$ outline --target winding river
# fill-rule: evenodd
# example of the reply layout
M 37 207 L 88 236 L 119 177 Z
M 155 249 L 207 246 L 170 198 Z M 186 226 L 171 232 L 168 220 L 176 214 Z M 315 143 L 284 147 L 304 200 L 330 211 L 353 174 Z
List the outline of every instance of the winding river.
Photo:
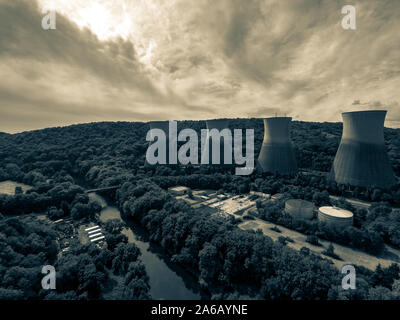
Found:
M 125 222 L 127 226 L 123 229 L 123 233 L 128 237 L 128 241 L 133 243 L 140 248 L 142 254 L 141 259 L 145 266 L 149 278 L 150 288 L 150 292 L 152 299 L 185 300 L 185 299 L 194 300 L 201 299 L 201 293 L 198 285 L 194 280 L 192 276 L 179 267 L 169 262 L 163 253 L 163 249 L 150 243 L 146 234 L 141 227 L 134 223 L 125 221 L 121 218 L 121 214 L 118 208 L 109 204 L 103 197 L 95 193 L 90 193 L 90 198 L 98 202 L 102 207 L 100 215 L 100 220 L 104 222 L 111 219 L 118 219 Z
M 207 297 L 200 290 L 199 286 L 193 276 L 178 266 L 170 262 L 163 252 L 162 248 L 149 242 L 147 234 L 141 227 L 132 222 L 127 222 L 122 219 L 119 209 L 107 202 L 105 198 L 95 193 L 92 193 L 88 196 L 99 203 L 102 207 L 100 215 L 100 220 L 104 222 L 111 219 L 117 219 L 123 221 L 126 225 L 122 232 L 128 237 L 128 241 L 135 244 L 140 249 L 142 254 L 140 258 L 144 264 L 149 277 L 150 291 L 152 299 L 163 300 L 196 300 Z M 20 186 L 24 192 L 33 187 L 12 181 L 2 181 L 0 184 L 0 193 L 14 195 L 15 187 Z

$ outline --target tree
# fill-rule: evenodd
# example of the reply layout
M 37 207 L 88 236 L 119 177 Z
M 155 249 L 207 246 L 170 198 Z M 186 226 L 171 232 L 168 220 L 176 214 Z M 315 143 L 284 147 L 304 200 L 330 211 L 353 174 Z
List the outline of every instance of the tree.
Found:
M 300 254 L 304 255 L 305 256 L 311 255 L 310 254 L 310 249 L 306 247 L 302 247 L 300 250 Z
M 16 186 L 15 188 L 15 192 L 16 196 L 18 194 L 23 194 L 23 191 L 21 187 L 20 186 Z
M 217 255 L 217 248 L 213 245 L 209 243 L 206 243 L 203 248 L 199 253 L 199 262 L 200 278 L 204 280 L 207 284 L 207 282 L 212 280 L 217 274 L 219 267 L 219 265 Z
M 334 247 L 332 243 L 330 243 L 326 251 L 327 254 L 331 256 L 334 255 Z
M 391 291 L 387 288 L 381 286 L 377 286 L 377 287 L 370 288 L 368 294 L 368 300 L 393 300 L 395 297 Z
M 306 242 L 310 243 L 311 244 L 316 246 L 320 246 L 320 244 L 318 240 L 318 237 L 313 234 L 306 236 Z
M 54 207 L 50 207 L 47 211 L 47 214 L 49 218 L 49 219 L 53 220 L 57 220 L 63 217 L 64 215 L 64 211 L 53 206 Z
M 285 245 L 287 244 L 287 240 L 286 237 L 280 236 L 278 237 L 278 241 L 281 245 Z

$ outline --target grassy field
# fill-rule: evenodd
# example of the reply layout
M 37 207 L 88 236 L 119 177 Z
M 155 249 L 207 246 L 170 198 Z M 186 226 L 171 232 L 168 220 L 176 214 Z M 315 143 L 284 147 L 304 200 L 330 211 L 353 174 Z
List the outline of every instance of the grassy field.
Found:
M 333 242 L 334 252 L 342 259 L 340 260 L 329 257 L 340 270 L 343 265 L 349 264 L 363 266 L 374 271 L 378 263 L 386 267 L 393 263 L 400 263 L 400 250 L 386 246 L 385 253 L 378 257 L 371 255 L 367 253 L 337 244 Z M 293 243 L 288 242 L 288 246 L 299 251 L 303 247 L 307 247 L 315 253 L 319 254 L 324 257 L 327 257 L 321 254 L 321 252 L 327 249 L 330 243 L 330 242 L 323 240 L 319 240 L 321 246 L 316 246 L 306 242 L 306 235 L 269 222 L 258 219 L 243 222 L 238 226 L 244 230 L 254 230 L 261 229 L 264 235 L 268 236 L 275 241 L 280 237 L 289 237 L 295 241 Z M 277 232 L 270 229 L 275 226 L 282 232 Z
M 0 194 L 4 194 L 13 195 L 15 194 L 15 188 L 19 186 L 23 191 L 24 192 L 32 188 L 31 186 L 24 184 L 12 181 L 4 181 L 0 182 Z

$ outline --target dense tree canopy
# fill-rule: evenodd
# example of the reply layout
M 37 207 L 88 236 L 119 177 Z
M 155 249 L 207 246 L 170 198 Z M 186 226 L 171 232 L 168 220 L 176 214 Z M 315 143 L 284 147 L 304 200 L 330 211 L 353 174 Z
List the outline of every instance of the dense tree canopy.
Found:
M 377 202 L 369 213 L 355 210 L 355 226 L 334 234 L 317 223 L 291 220 L 283 214 L 279 203 L 270 206 L 258 205 L 261 218 L 274 221 L 313 236 L 339 242 L 344 241 L 357 248 L 378 252 L 384 242 L 400 246 L 399 212 L 380 202 L 384 201 L 398 207 L 400 200 L 400 189 L 398 185 L 389 190 L 352 188 L 327 181 L 325 173 L 329 171 L 339 143 L 342 127 L 340 123 L 308 123 L 294 121 L 291 134 L 301 172 L 294 176 L 279 176 L 255 172 L 249 176 L 235 176 L 233 168 L 206 166 L 144 166 L 147 143 L 145 139 L 148 125 L 144 123 L 97 123 L 41 130 L 11 135 L 0 135 L 0 180 L 12 180 L 32 185 L 32 189 L 25 193 L 17 191 L 15 195 L 0 195 L 0 238 L 1 252 L 0 275 L 4 280 L 0 287 L 0 298 L 94 299 L 103 298 L 143 299 L 148 297 L 148 280 L 137 248 L 128 243 L 118 224 L 111 222 L 105 226 L 109 247 L 105 249 L 73 243 L 70 252 L 58 259 L 54 231 L 34 220 L 22 223 L 20 219 L 29 219 L 32 212 L 46 214 L 49 219 L 71 218 L 79 222 L 95 220 L 101 208 L 86 195 L 82 186 L 102 187 L 107 186 L 119 186 L 116 191 L 111 191 L 106 195 L 116 202 L 127 219 L 133 219 L 147 230 L 151 240 L 164 248 L 171 261 L 192 272 L 202 286 L 215 297 L 231 298 L 238 292 L 265 299 L 352 299 L 399 298 L 398 270 L 394 267 L 378 269 L 376 279 L 362 268 L 359 289 L 354 292 L 344 292 L 340 287 L 340 273 L 329 261 L 305 250 L 298 252 L 259 233 L 239 230 L 233 220 L 212 216 L 207 211 L 195 210 L 186 203 L 174 199 L 165 191 L 168 187 L 178 185 L 241 194 L 251 190 L 274 194 L 283 193 L 287 196 L 313 201 L 318 205 L 329 204 L 329 195 L 357 198 Z M 60 284 L 55 292 L 43 292 L 38 282 L 39 266 L 53 262 L 60 271 L 58 275 Z M 385 129 L 385 140 L 394 172 L 400 177 L 400 130 Z M 259 151 L 263 136 L 263 124 L 261 119 L 234 119 L 230 121 L 230 128 L 255 128 L 255 156 Z M 206 126 L 203 121 L 186 121 L 178 124 L 178 129 L 190 127 L 198 131 Z M 110 286 L 116 276 L 119 280 L 117 285 Z

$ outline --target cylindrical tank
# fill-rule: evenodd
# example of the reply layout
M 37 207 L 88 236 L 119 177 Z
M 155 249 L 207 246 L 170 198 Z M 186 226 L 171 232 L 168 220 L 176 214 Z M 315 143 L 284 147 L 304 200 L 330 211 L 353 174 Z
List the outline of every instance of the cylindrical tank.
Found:
M 294 174 L 297 172 L 297 165 L 293 148 L 289 132 L 292 117 L 273 117 L 264 119 L 264 138 L 258 159 L 258 163 L 263 172 L 267 172 L 281 174 L 285 175 Z
M 352 226 L 353 222 L 353 213 L 347 210 L 336 207 L 326 206 L 322 207 L 320 207 L 318 211 L 318 220 L 322 222 L 324 222 L 331 226 L 342 228 L 349 227 L 347 226 Z
M 308 201 L 303 200 L 299 199 L 290 199 L 285 202 L 285 212 L 295 219 L 304 219 L 308 220 L 313 218 L 314 208 L 314 204 Z
M 224 129 L 229 129 L 228 120 L 224 119 L 216 119 L 212 120 L 206 120 L 206 128 L 208 129 L 205 143 L 202 147 L 201 154 L 201 164 L 213 164 L 212 159 L 212 139 L 210 135 L 210 130 L 217 129 L 220 133 Z M 224 164 L 224 139 L 222 135 L 221 136 L 219 149 L 220 153 L 220 160 L 218 164 Z M 229 140 L 230 148 L 234 147 L 232 146 L 233 136 L 231 142 Z M 232 151 L 231 154 L 232 157 Z M 232 160 L 233 162 L 233 157 Z
M 330 179 L 335 181 L 340 184 L 349 184 L 354 186 L 388 188 L 392 186 L 396 181 L 385 146 L 383 130 L 386 114 L 386 110 L 373 110 L 369 111 L 364 111 L 348 112 L 342 113 L 343 121 L 343 131 L 341 140 L 330 174 Z

